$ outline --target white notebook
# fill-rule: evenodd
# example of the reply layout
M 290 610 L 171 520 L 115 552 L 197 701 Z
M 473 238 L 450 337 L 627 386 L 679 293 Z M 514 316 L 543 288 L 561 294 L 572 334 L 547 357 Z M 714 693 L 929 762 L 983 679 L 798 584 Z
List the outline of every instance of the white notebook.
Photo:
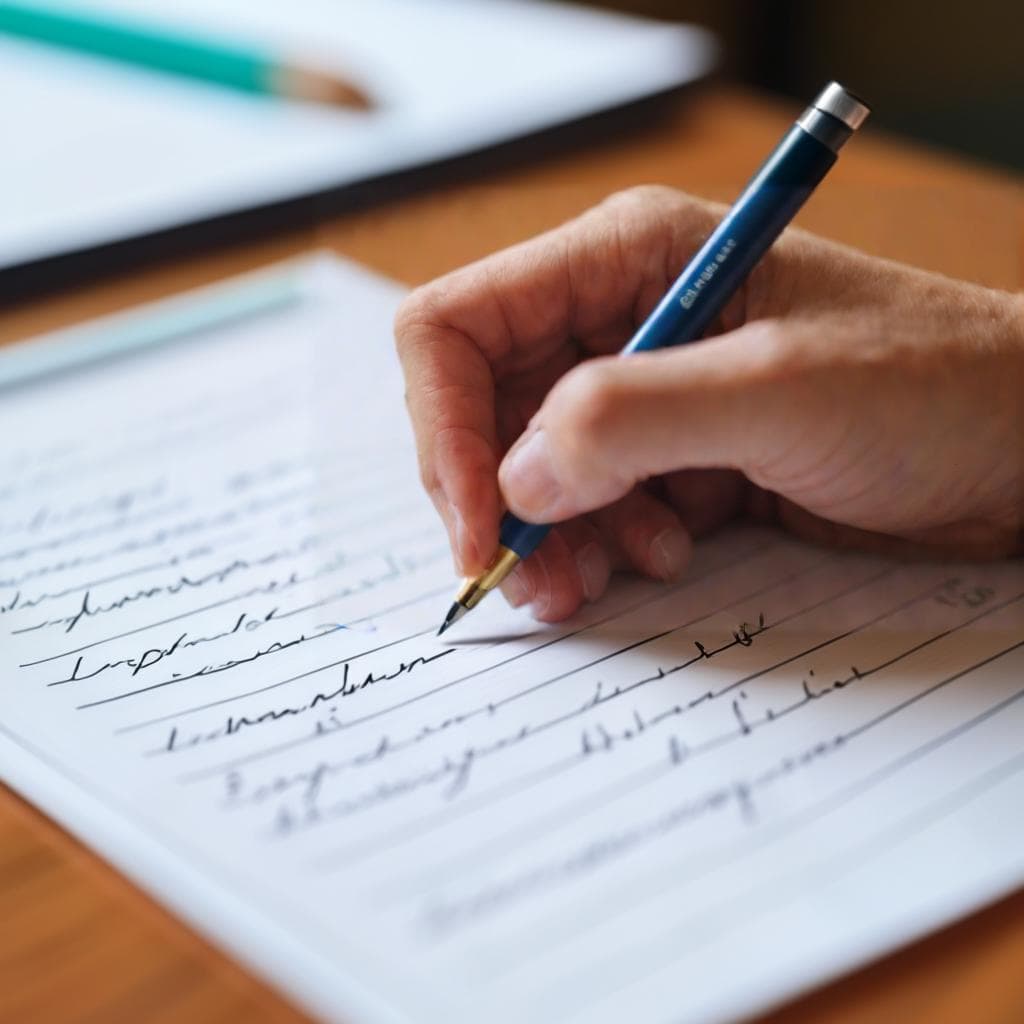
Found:
M 82 353 L 98 339 L 167 327 L 177 342 L 5 391 L 0 412 L 0 775 L 185 919 L 323 1019 L 351 1024 L 586 1021 L 600 1024 L 732 1021 L 771 1006 L 1002 895 L 1024 880 L 1024 568 L 1019 560 L 986 566 L 897 563 L 806 546 L 772 530 L 734 530 L 699 545 L 687 578 L 672 587 L 623 577 L 603 600 L 562 625 L 540 626 L 494 597 L 440 640 L 434 634 L 455 585 L 445 538 L 418 486 L 389 326 L 402 290 L 353 266 L 320 259 L 76 330 L 51 341 Z M 264 286 L 273 301 L 218 328 L 188 309 L 231 309 L 231 294 L 251 298 Z
M 648 21 L 546 0 L 363 0 L 289 0 L 288 4 L 223 0 L 65 0 L 67 6 L 126 15 L 204 37 L 221 38 L 295 55 L 358 80 L 380 103 L 370 114 L 234 93 L 226 89 L 0 35 L 0 137 L 3 141 L 3 187 L 0 191 L 0 269 L 340 186 L 476 150 L 677 86 L 704 75 L 714 58 L 712 37 L 697 28 Z

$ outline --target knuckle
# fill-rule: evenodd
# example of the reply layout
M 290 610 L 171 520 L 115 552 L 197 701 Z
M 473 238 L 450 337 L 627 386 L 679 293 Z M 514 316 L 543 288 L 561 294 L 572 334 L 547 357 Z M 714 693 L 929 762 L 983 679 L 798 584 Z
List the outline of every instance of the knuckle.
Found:
M 437 286 L 435 281 L 430 284 L 422 285 L 413 290 L 400 304 L 394 317 L 394 330 L 396 341 L 400 350 L 409 340 L 415 328 L 420 325 L 437 319 Z
M 725 207 L 666 185 L 656 184 L 641 184 L 611 194 L 602 205 L 613 217 L 625 222 L 636 220 L 644 221 L 652 219 L 664 230 L 689 238 L 695 232 L 699 236 L 707 233 L 726 211 Z
M 599 449 L 603 438 L 613 426 L 624 405 L 625 395 L 612 359 L 597 359 L 578 366 L 559 381 L 552 392 L 550 410 L 556 435 L 573 462 L 586 461 L 590 454 Z
M 639 245 L 641 257 L 645 259 L 646 277 L 652 281 L 674 277 L 709 233 L 724 211 L 718 205 L 664 185 L 643 184 L 612 194 L 605 202 L 602 213 L 610 221 L 618 241 L 620 260 L 625 264 L 627 248 L 629 263 L 635 263 L 637 256 L 634 246 Z
M 477 296 L 479 289 L 479 272 L 471 265 L 450 272 L 417 287 L 404 298 L 397 310 L 394 321 L 396 335 L 415 336 L 419 328 L 431 328 L 444 327 L 457 316 L 460 309 Z
M 752 322 L 743 328 L 745 357 L 742 372 L 738 377 L 737 383 L 745 386 L 750 382 L 771 383 L 790 380 L 803 368 L 806 360 L 805 348 L 797 334 L 790 330 L 779 320 L 769 319 Z
M 424 298 L 427 286 L 419 286 L 406 296 L 399 305 L 395 315 L 394 322 L 396 331 L 420 319 L 420 312 L 424 305 Z
M 685 201 L 685 194 L 666 185 L 647 183 L 634 186 L 614 192 L 606 198 L 603 205 L 615 209 L 633 210 L 654 207 L 678 206 Z

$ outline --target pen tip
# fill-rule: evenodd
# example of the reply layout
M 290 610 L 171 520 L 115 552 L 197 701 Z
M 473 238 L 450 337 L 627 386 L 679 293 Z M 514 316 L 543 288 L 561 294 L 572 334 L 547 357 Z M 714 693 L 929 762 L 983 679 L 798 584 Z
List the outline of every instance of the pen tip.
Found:
M 436 635 L 440 636 L 456 622 L 465 615 L 468 609 L 457 601 L 452 604 L 447 614 Z

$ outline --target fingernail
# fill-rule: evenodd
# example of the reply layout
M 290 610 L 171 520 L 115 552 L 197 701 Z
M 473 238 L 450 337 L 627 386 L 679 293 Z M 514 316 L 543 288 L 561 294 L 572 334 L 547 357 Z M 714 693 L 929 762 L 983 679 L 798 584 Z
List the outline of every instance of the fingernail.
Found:
M 607 584 L 610 573 L 610 565 L 608 557 L 602 547 L 596 543 L 589 543 L 577 552 L 575 558 L 586 600 L 592 602 L 601 596 Z
M 686 532 L 677 528 L 669 528 L 660 532 L 650 544 L 649 553 L 650 564 L 655 576 L 665 581 L 673 581 L 681 577 L 690 553 L 690 542 Z
M 550 608 L 552 596 L 551 591 L 551 578 L 544 556 L 541 551 L 536 551 L 532 557 L 535 568 L 534 573 L 537 584 L 532 596 L 531 613 L 535 619 L 541 620 Z
M 467 525 L 457 509 L 452 506 L 451 511 L 454 528 L 457 570 L 460 575 L 468 575 L 471 567 L 477 567 L 479 559 L 475 544 Z
M 518 567 L 500 584 L 500 589 L 508 604 L 513 608 L 518 608 L 527 603 L 531 596 L 530 592 L 524 580 L 522 571 Z
M 549 440 L 544 429 L 540 428 L 531 433 L 508 453 L 502 467 L 502 484 L 507 497 L 513 497 L 517 506 L 533 517 L 542 520 L 558 499 L 560 494 L 560 487 L 551 463 Z

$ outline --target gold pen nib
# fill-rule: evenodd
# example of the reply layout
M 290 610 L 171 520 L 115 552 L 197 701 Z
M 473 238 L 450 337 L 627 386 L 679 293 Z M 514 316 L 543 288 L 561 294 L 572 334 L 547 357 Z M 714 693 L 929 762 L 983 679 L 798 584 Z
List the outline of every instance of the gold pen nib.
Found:
M 518 563 L 519 557 L 514 551 L 502 545 L 492 563 L 479 577 L 465 579 L 436 636 L 441 635 L 473 608 L 513 570 Z
M 445 618 L 436 635 L 441 636 L 451 626 L 460 619 L 467 613 L 468 609 L 456 600 L 451 606 Z

